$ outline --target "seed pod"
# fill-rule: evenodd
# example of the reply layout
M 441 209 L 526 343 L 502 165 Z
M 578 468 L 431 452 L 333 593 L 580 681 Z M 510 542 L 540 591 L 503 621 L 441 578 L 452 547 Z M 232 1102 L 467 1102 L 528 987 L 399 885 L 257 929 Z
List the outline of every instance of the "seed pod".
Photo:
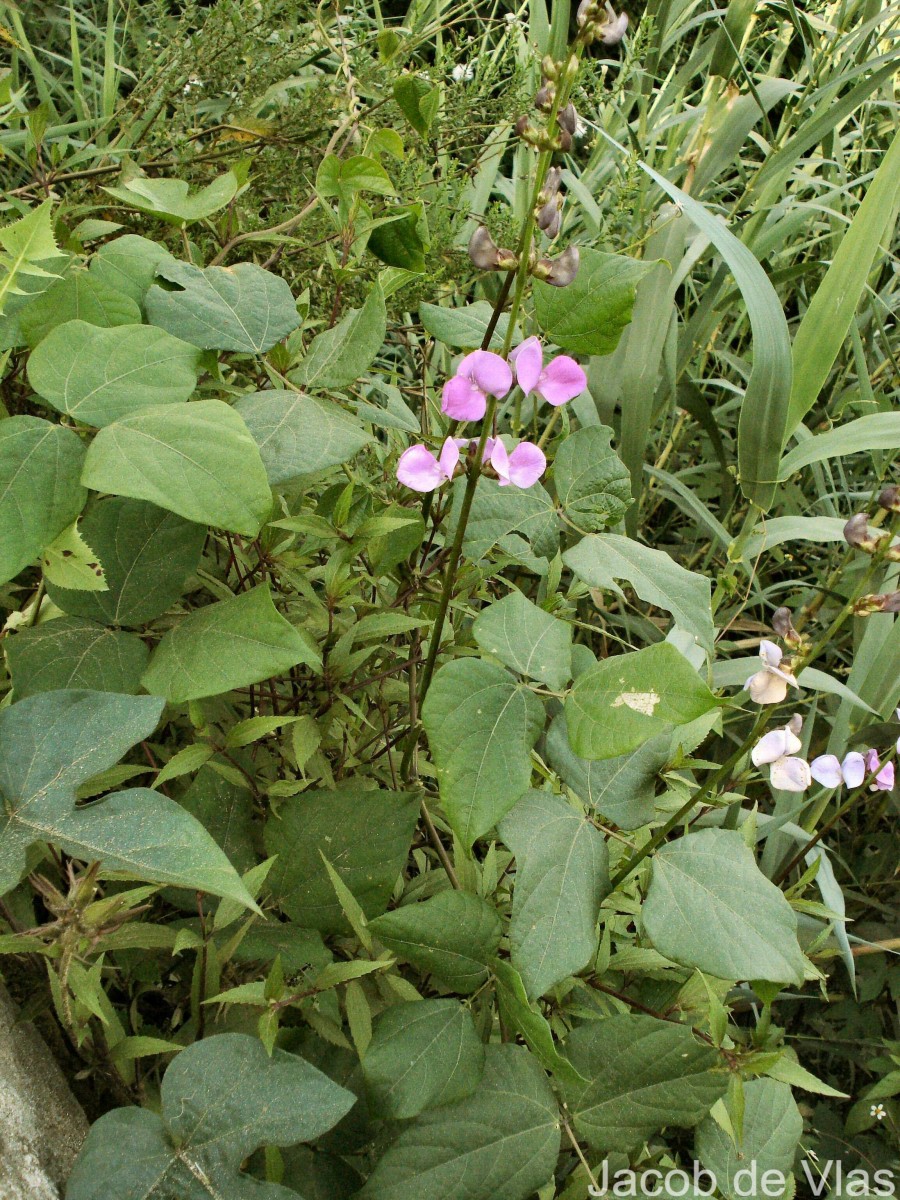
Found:
M 900 512 L 900 486 L 893 484 L 885 487 L 880 494 L 878 498 L 878 503 L 880 507 L 886 510 L 894 512 Z

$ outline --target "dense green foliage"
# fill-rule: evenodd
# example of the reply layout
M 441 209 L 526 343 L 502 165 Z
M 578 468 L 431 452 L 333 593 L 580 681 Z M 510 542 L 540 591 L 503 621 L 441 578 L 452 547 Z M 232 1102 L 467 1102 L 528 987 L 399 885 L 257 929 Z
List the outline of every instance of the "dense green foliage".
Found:
M 65 1051 L 67 1071 L 95 1122 L 69 1185 L 68 1200 L 346 1200 L 579 1200 L 628 1167 L 651 1193 L 657 1172 L 701 1164 L 725 1197 L 786 1194 L 881 1195 L 900 1151 L 900 1055 L 895 761 L 900 697 L 897 255 L 900 161 L 895 76 L 900 7 L 651 1 L 625 34 L 600 7 L 421 3 L 320 7 L 280 0 L 128 5 L 73 0 L 68 6 L 0 5 L 0 34 L 12 64 L 0 77 L 0 621 L 0 961 L 5 982 Z M 532 386 L 514 354 L 518 389 L 483 381 L 531 337 L 544 348 Z M 445 384 L 480 408 L 455 449 Z M 588 377 L 560 403 L 539 399 L 575 357 Z M 747 1164 L 782 1176 L 774 1192 L 740 1180 Z M 869 1174 L 855 1193 L 828 1162 Z

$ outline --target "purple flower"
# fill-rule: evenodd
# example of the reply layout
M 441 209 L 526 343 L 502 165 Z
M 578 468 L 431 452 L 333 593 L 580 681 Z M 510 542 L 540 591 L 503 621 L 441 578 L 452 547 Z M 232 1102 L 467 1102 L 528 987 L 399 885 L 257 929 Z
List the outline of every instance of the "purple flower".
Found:
M 413 490 L 423 493 L 433 491 L 451 478 L 460 458 L 459 444 L 453 438 L 446 438 L 438 458 L 422 444 L 413 445 L 400 456 L 397 468 L 397 477 L 400 482 Z
M 574 359 L 565 355 L 556 356 L 544 368 L 543 351 L 539 339 L 533 336 L 521 343 L 512 353 L 510 357 L 515 367 L 517 382 L 526 395 L 533 392 L 554 406 L 560 406 L 582 393 L 588 384 L 584 370 Z
M 489 351 L 478 350 L 464 357 L 457 368 L 455 375 L 445 383 L 442 396 L 442 411 L 453 419 L 463 421 L 474 421 L 482 419 L 485 413 L 487 394 L 501 399 L 511 389 L 513 378 L 512 371 L 508 363 L 499 355 Z
M 523 489 L 532 486 L 542 475 L 546 467 L 546 459 L 541 449 L 535 444 L 526 441 L 520 442 L 509 454 L 502 440 L 497 438 L 493 446 L 490 457 L 490 462 L 497 474 L 500 486 L 513 485 Z
M 894 767 L 892 762 L 888 762 L 882 767 L 880 761 L 880 757 L 875 749 L 869 749 L 865 755 L 865 768 L 867 774 L 875 773 L 875 778 L 870 787 L 870 791 L 891 791 L 894 786 Z

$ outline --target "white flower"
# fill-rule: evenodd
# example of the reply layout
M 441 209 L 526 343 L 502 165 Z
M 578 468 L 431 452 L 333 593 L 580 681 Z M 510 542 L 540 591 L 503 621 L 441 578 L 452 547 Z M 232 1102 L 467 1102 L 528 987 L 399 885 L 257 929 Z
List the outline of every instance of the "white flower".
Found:
M 751 758 L 755 766 L 759 767 L 766 764 L 771 764 L 784 757 L 794 755 L 802 748 L 802 742 L 788 726 L 771 731 L 762 737 L 751 752 Z
M 796 757 L 786 756 L 778 759 L 772 763 L 770 773 L 770 782 L 772 787 L 779 790 L 799 793 L 808 789 L 811 783 L 810 765 L 803 759 Z
M 474 77 L 474 69 L 469 63 L 460 63 L 455 65 L 452 71 L 452 80 L 457 83 L 471 81 Z
M 840 787 L 843 782 L 843 774 L 841 764 L 837 757 L 832 754 L 825 754 L 814 759 L 810 765 L 812 778 L 824 786 L 830 788 Z
M 193 88 L 201 88 L 205 85 L 202 80 L 195 76 L 190 76 L 183 89 L 185 95 L 189 94 Z
M 887 1114 L 883 1104 L 880 1103 L 874 1104 L 870 1107 L 870 1116 L 880 1121 L 886 1118 Z
M 850 752 L 845 757 L 841 765 L 844 782 L 850 788 L 855 788 L 861 785 L 867 773 L 865 757 L 860 752 Z
M 791 674 L 779 668 L 784 653 L 777 645 L 765 639 L 760 642 L 759 654 L 763 664 L 763 668 L 751 677 L 747 685 L 752 700 L 758 704 L 775 704 L 783 702 L 786 697 L 788 685 L 795 687 L 799 686 Z

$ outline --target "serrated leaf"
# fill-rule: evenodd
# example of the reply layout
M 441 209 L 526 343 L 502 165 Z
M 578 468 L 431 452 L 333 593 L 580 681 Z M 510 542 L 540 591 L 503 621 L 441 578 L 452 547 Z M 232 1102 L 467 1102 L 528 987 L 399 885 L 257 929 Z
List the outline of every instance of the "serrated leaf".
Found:
M 28 362 L 28 377 L 33 389 L 59 411 L 99 428 L 148 406 L 178 404 L 187 400 L 196 387 L 200 355 L 199 349 L 154 327 L 124 323 L 113 329 L 99 328 L 80 319 L 58 325 L 36 348 Z
M 369 922 L 369 929 L 389 950 L 421 971 L 432 974 L 446 986 L 459 993 L 468 994 L 478 989 L 488 977 L 487 965 L 492 961 L 500 942 L 502 927 L 497 911 L 481 898 L 459 891 L 444 891 L 426 901 L 404 905 Z
M 538 324 L 545 334 L 565 350 L 573 354 L 610 355 L 615 349 L 622 331 L 631 321 L 636 287 L 642 277 L 655 266 L 626 256 L 611 254 L 588 248 L 581 250 L 580 265 L 574 280 L 564 288 L 554 287 L 537 279 L 534 285 L 535 311 Z
M 335 389 L 349 386 L 368 370 L 383 344 L 386 331 L 386 313 L 384 299 L 380 286 L 376 284 L 360 309 L 350 310 L 336 326 L 321 333 L 314 338 L 305 357 L 300 364 L 289 376 L 290 380 L 298 385 L 316 389 Z
M 41 554 L 40 563 L 46 581 L 58 586 L 80 591 L 93 592 L 108 590 L 102 565 L 96 552 L 87 543 L 79 530 L 77 522 L 73 522 L 46 547 Z
M 21 415 L 0 421 L 0 529 L 4 530 L 0 550 L 0 583 L 6 582 L 34 560 L 79 514 L 88 495 L 80 481 L 85 454 L 82 442 L 74 431 L 38 418 Z
M 14 293 L 19 273 L 34 264 L 53 258 L 61 254 L 53 232 L 52 215 L 52 202 L 48 199 L 28 212 L 21 218 L 0 228 L 0 245 L 6 253 L 0 256 L 0 313 L 4 312 L 7 300 Z
M 605 839 L 590 821 L 574 810 L 563 798 L 546 792 L 530 791 L 501 821 L 498 832 L 517 858 L 511 922 L 509 932 L 512 963 L 521 976 L 530 1000 L 543 995 L 562 980 L 585 967 L 597 947 L 597 924 L 601 901 L 609 890 L 609 857 Z
M 281 674 L 298 664 L 317 665 L 307 640 L 275 609 L 268 584 L 263 584 L 229 599 L 195 610 L 165 635 L 154 652 L 142 681 L 148 691 L 176 703 L 219 694 Z
M 391 1119 L 406 1120 L 417 1116 L 420 1112 L 462 1099 L 478 1087 L 484 1068 L 485 1048 L 477 1034 L 470 1012 L 457 1001 L 450 999 L 403 1003 L 391 1006 L 378 1017 L 373 1026 L 373 1035 L 361 1063 L 371 1103 L 378 1116 Z
M 158 405 L 142 409 L 101 429 L 88 449 L 82 478 L 85 485 L 98 491 L 146 500 L 197 523 L 208 524 L 255 538 L 271 509 L 271 494 L 265 470 L 256 445 L 239 415 L 221 400 L 207 399 L 184 405 Z
M 258 447 L 271 486 L 275 487 L 303 476 L 346 463 L 373 439 L 360 425 L 345 414 L 337 405 L 295 392 L 269 390 L 240 398 L 234 405 Z
M 36 693 L 69 688 L 136 694 L 140 689 L 140 680 L 150 654 L 146 646 L 135 634 L 112 630 L 79 617 L 61 617 L 32 628 L 21 630 L 7 640 L 5 646 L 17 702 Z
M 693 833 L 661 848 L 654 857 L 651 882 L 642 911 L 643 926 L 656 949 L 667 957 L 723 980 L 763 980 L 801 985 L 804 978 L 804 958 L 797 940 L 797 918 L 781 891 L 763 875 L 739 831 L 709 829 Z
M 473 634 L 481 649 L 499 658 L 504 664 L 520 674 L 542 681 L 552 690 L 561 691 L 572 676 L 571 654 L 572 626 L 554 617 L 531 602 L 517 589 L 483 610 L 473 624 Z
M 239 263 L 232 267 L 210 267 L 205 269 L 173 259 L 157 264 L 157 275 L 178 286 L 175 290 L 165 290 L 157 284 L 150 287 L 145 298 L 145 306 L 150 323 L 200 348 L 257 354 L 265 352 L 295 329 L 301 323 L 290 288 L 284 280 L 252 263 Z
M 716 1177 L 718 1189 L 727 1200 L 741 1200 L 748 1179 L 747 1168 L 753 1163 L 757 1179 L 761 1180 L 767 1171 L 780 1172 L 783 1181 L 791 1182 L 796 1149 L 803 1131 L 803 1120 L 788 1085 L 769 1079 L 758 1079 L 743 1083 L 744 1109 L 739 1147 L 712 1117 L 707 1118 L 696 1131 L 695 1152 L 702 1165 Z M 779 1196 L 787 1193 L 769 1188 L 767 1195 Z
M 638 748 L 651 738 L 692 721 L 717 708 L 720 703 L 683 655 L 670 644 L 664 642 L 633 652 L 605 659 L 578 676 L 564 706 L 571 748 L 583 759 L 596 760 L 618 757 Z
M 664 552 L 644 545 L 630 538 L 614 534 L 587 536 L 562 556 L 565 564 L 590 587 L 610 589 L 622 596 L 617 580 L 627 581 L 642 600 L 670 612 L 678 625 L 694 634 L 699 644 L 708 650 L 712 649 L 715 632 L 711 610 L 711 584 L 709 578 L 686 569 Z
M 68 1182 L 67 1200 L 100 1200 L 128 1196 L 129 1200 L 209 1200 L 213 1195 L 260 1200 L 296 1200 L 296 1193 L 286 1188 L 253 1180 L 240 1171 L 243 1161 L 261 1145 L 284 1146 L 318 1138 L 335 1125 L 353 1106 L 356 1097 L 299 1057 L 276 1048 L 270 1058 L 260 1040 L 243 1034 L 227 1033 L 205 1038 L 184 1049 L 167 1068 L 161 1088 L 162 1114 L 136 1108 L 117 1108 L 93 1124 Z
M 531 785 L 531 750 L 544 725 L 544 710 L 538 698 L 503 669 L 474 659 L 461 659 L 442 666 L 435 675 L 423 705 L 422 718 L 436 768 L 444 811 L 450 825 L 467 848 L 496 825 Z
M 558 499 L 570 521 L 578 528 L 588 531 L 603 530 L 618 523 L 632 503 L 630 473 L 611 446 L 612 430 L 600 424 L 576 430 L 565 439 L 557 452 L 554 464 L 554 479 Z
M 698 1124 L 727 1089 L 729 1075 L 716 1049 L 700 1042 L 688 1026 L 643 1015 L 624 1014 L 582 1024 L 569 1035 L 564 1048 L 575 1069 L 590 1082 L 581 1089 L 564 1083 L 565 1100 L 573 1115 L 575 1128 L 596 1150 L 629 1152 L 665 1126 L 691 1127 Z
M 166 610 L 183 592 L 188 577 L 198 566 L 207 531 L 205 526 L 187 521 L 173 513 L 144 501 L 106 496 L 90 505 L 79 524 L 81 534 L 95 552 L 104 569 L 106 591 L 89 593 L 58 586 L 55 579 L 47 579 L 49 597 L 65 612 L 113 625 L 142 626 Z
M 418 816 L 418 802 L 413 794 L 367 789 L 350 783 L 332 791 L 309 790 L 281 804 L 277 817 L 269 817 L 265 831 L 266 851 L 279 857 L 269 877 L 270 888 L 287 914 L 301 926 L 328 932 L 345 931 L 347 925 L 322 858 L 323 854 L 369 918 L 383 912 L 405 862 Z

